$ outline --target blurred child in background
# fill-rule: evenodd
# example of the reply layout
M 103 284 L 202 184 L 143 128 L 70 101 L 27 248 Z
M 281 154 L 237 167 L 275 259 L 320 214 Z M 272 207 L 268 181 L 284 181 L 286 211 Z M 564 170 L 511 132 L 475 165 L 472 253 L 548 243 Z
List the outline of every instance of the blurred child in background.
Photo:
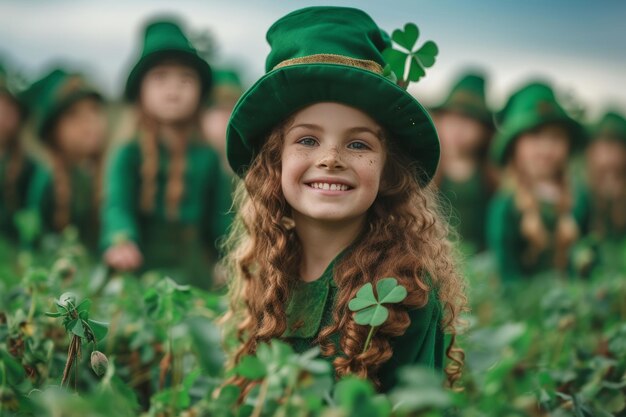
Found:
M 485 95 L 485 80 L 483 76 L 469 73 L 461 77 L 452 89 L 447 98 L 441 105 L 433 109 L 435 113 L 434 119 L 442 144 L 441 166 L 435 179 L 441 193 L 446 199 L 452 210 L 450 223 L 456 226 L 462 242 L 462 247 L 471 254 L 486 249 L 485 225 L 488 202 L 495 189 L 496 178 L 488 158 L 488 147 L 494 131 L 492 114 L 487 105 Z
M 235 104 L 243 92 L 243 88 L 239 76 L 235 71 L 231 70 L 222 69 L 213 72 L 213 87 L 208 102 L 208 106 L 204 108 L 201 118 L 202 133 L 210 145 L 219 153 L 222 167 L 229 176 L 233 175 L 232 171 L 226 159 L 226 133 L 229 119 Z
M 76 225 L 82 242 L 93 251 L 97 250 L 98 234 L 98 211 L 100 199 L 100 169 L 107 136 L 107 120 L 102 96 L 80 75 L 56 69 L 31 86 L 26 95 L 33 104 L 36 134 L 43 148 L 48 164 L 37 169 L 29 187 L 28 206 L 38 214 L 44 232 L 60 232 L 69 225 Z
M 580 193 L 574 192 L 568 178 L 568 161 L 573 149 L 583 140 L 583 131 L 580 125 L 568 115 L 557 101 L 551 87 L 541 83 L 531 83 L 513 94 L 499 115 L 500 129 L 493 142 L 492 154 L 497 163 L 505 169 L 502 186 L 490 204 L 488 220 L 488 244 L 495 257 L 502 281 L 512 281 L 554 269 L 563 271 L 567 268 L 570 249 L 581 234 L 586 215 L 586 204 Z
M 220 167 L 219 155 L 204 142 L 200 133 L 199 119 L 202 100 L 209 93 L 211 85 L 211 71 L 209 65 L 198 54 L 176 22 L 169 20 L 151 22 L 146 28 L 142 54 L 129 74 L 124 97 L 135 104 L 138 117 L 137 136 L 115 151 L 107 167 L 102 218 L 103 224 L 102 244 L 106 263 L 117 270 L 157 269 L 169 273 L 173 278 L 206 287 L 210 284 L 210 252 L 215 253 L 215 241 L 225 233 L 229 224 L 230 192 Z
M 10 88 L 8 74 L 0 63 L 0 236 L 13 240 L 18 237 L 14 222 L 14 214 L 25 206 L 27 189 L 35 167 L 34 163 L 26 156 L 21 142 L 20 133 L 26 113 L 25 108 Z

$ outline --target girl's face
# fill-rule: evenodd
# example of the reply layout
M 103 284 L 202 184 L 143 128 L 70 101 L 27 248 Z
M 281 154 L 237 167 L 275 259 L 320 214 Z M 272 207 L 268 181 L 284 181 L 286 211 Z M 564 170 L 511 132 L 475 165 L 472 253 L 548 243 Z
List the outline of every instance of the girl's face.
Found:
M 189 121 L 198 109 L 201 93 L 201 87 L 199 75 L 194 68 L 173 61 L 166 61 L 149 69 L 142 80 L 140 92 L 140 103 L 145 112 L 151 117 L 155 118 L 159 123 L 170 124 L 175 124 Z
M 53 137 L 56 145 L 63 154 L 72 158 L 79 159 L 92 157 L 98 155 L 102 150 L 105 143 L 107 131 L 107 119 L 101 102 L 92 98 L 85 98 L 78 101 L 73 104 L 61 114 L 54 127 Z
M 589 174 L 593 191 L 599 195 L 606 198 L 614 198 L 623 194 L 626 192 L 626 147 L 623 143 L 612 140 L 597 140 L 592 143 L 587 150 L 586 157 Z
M 382 128 L 366 114 L 354 108 L 341 104 L 328 102 L 314 104 L 296 113 L 292 123 L 286 127 L 282 155 L 282 190 L 287 202 L 291 206 L 297 227 L 299 217 L 304 216 L 314 220 L 326 222 L 341 222 L 362 219 L 367 211 L 372 205 L 378 193 L 386 155 L 385 149 L 381 139 Z
M 6 146 L 8 141 L 14 138 L 19 129 L 20 123 L 20 113 L 19 109 L 13 100 L 7 95 L 0 92 L 0 147 Z
M 526 176 L 531 180 L 550 180 L 554 179 L 563 171 L 566 166 L 570 147 L 570 141 L 568 132 L 563 126 L 556 124 L 547 124 L 536 129 L 523 133 L 516 139 L 513 158 L 516 168 L 520 170 L 522 175 Z
M 480 122 L 472 118 L 453 112 L 446 112 L 436 117 L 436 124 L 437 130 L 441 139 L 443 152 L 447 154 L 464 155 L 473 154 L 484 145 L 488 133 L 486 127 Z

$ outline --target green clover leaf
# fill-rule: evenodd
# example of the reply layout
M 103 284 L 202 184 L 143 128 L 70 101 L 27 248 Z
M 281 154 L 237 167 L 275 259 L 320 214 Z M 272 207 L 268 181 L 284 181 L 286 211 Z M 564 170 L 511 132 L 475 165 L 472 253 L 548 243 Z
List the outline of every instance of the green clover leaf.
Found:
M 373 288 L 371 283 L 366 283 L 360 288 L 355 297 L 350 301 L 348 306 L 350 310 L 356 313 L 354 318 L 356 323 L 362 325 L 368 325 L 373 327 L 377 327 L 383 324 L 387 319 L 389 315 L 388 309 L 381 304 L 399 303 L 407 297 L 407 290 L 403 286 L 398 284 L 396 278 L 382 278 L 376 285 L 378 299 L 373 292 Z
M 396 29 L 392 34 L 392 39 L 397 48 L 392 46 L 384 50 L 382 54 L 391 71 L 398 80 L 398 84 L 406 88 L 411 81 L 415 82 L 425 75 L 425 69 L 433 66 L 438 52 L 438 47 L 434 42 L 430 41 L 425 42 L 421 47 L 417 48 L 417 41 L 419 37 L 419 29 L 414 23 L 408 23 L 404 26 L 404 30 Z

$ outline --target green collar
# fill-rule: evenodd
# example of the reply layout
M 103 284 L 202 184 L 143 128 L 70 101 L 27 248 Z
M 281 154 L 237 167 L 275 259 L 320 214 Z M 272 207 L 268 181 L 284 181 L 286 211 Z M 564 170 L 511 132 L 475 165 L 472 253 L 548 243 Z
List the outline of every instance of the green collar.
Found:
M 336 288 L 336 284 L 333 278 L 334 267 L 347 251 L 347 248 L 342 251 L 333 259 L 319 278 L 310 282 L 305 282 L 300 279 L 296 279 L 292 289 L 286 311 L 287 319 L 287 329 L 283 335 L 286 338 L 310 338 L 316 336 L 320 328 L 329 300 L 330 287 Z

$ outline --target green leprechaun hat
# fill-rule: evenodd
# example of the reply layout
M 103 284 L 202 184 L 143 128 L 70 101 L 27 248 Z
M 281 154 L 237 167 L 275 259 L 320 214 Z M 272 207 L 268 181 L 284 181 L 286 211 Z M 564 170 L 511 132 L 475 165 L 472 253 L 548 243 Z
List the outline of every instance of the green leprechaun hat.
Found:
M 381 124 L 404 153 L 419 164 L 422 172 L 420 179 L 425 185 L 432 178 L 438 165 L 440 152 L 438 136 L 430 116 L 421 104 L 405 90 L 389 78 L 383 54 L 391 45 L 390 39 L 367 14 L 358 9 L 338 7 L 311 7 L 294 11 L 275 22 L 268 31 L 267 39 L 271 49 L 266 61 L 266 74 L 244 93 L 236 105 L 230 119 L 227 134 L 227 156 L 231 167 L 238 175 L 243 175 L 271 130 L 290 115 L 306 106 L 319 102 L 338 102 L 360 109 Z M 412 26 L 412 41 L 417 40 L 417 27 Z M 428 64 L 434 63 L 433 56 Z
M 142 51 L 138 60 L 130 72 L 125 89 L 125 98 L 131 101 L 135 100 L 138 95 L 142 78 L 149 69 L 165 59 L 172 58 L 184 62 L 197 70 L 201 81 L 203 97 L 209 91 L 211 84 L 211 70 L 209 64 L 202 58 L 183 32 L 179 24 L 172 19 L 153 21 L 146 26 Z
M 40 139 L 46 139 L 59 116 L 74 103 L 84 98 L 93 98 L 99 101 L 103 101 L 101 94 L 86 81 L 80 74 L 70 73 L 62 69 L 54 69 L 45 76 L 31 85 L 22 95 L 27 104 L 34 114 L 37 132 Z
M 462 76 L 454 85 L 444 102 L 438 106 L 431 109 L 436 112 L 455 112 L 479 121 L 491 128 L 494 128 L 493 115 L 486 102 L 485 83 L 485 76 L 475 73 L 469 73 Z
M 505 106 L 495 117 L 498 124 L 498 131 L 492 143 L 491 154 L 493 158 L 498 164 L 503 165 L 507 162 L 511 147 L 516 138 L 523 133 L 549 123 L 558 123 L 563 125 L 569 132 L 573 147 L 581 145 L 585 137 L 584 130 L 580 124 L 568 115 L 558 102 L 551 87 L 544 83 L 534 82 L 525 86 L 513 94 L 508 100 Z
M 593 126 L 591 127 L 590 131 L 592 140 L 614 140 L 626 143 L 626 119 L 620 114 L 614 111 L 609 111 Z
M 213 85 L 208 103 L 210 105 L 218 105 L 233 106 L 241 96 L 244 91 L 242 83 L 238 73 L 231 69 L 217 69 L 213 71 Z

